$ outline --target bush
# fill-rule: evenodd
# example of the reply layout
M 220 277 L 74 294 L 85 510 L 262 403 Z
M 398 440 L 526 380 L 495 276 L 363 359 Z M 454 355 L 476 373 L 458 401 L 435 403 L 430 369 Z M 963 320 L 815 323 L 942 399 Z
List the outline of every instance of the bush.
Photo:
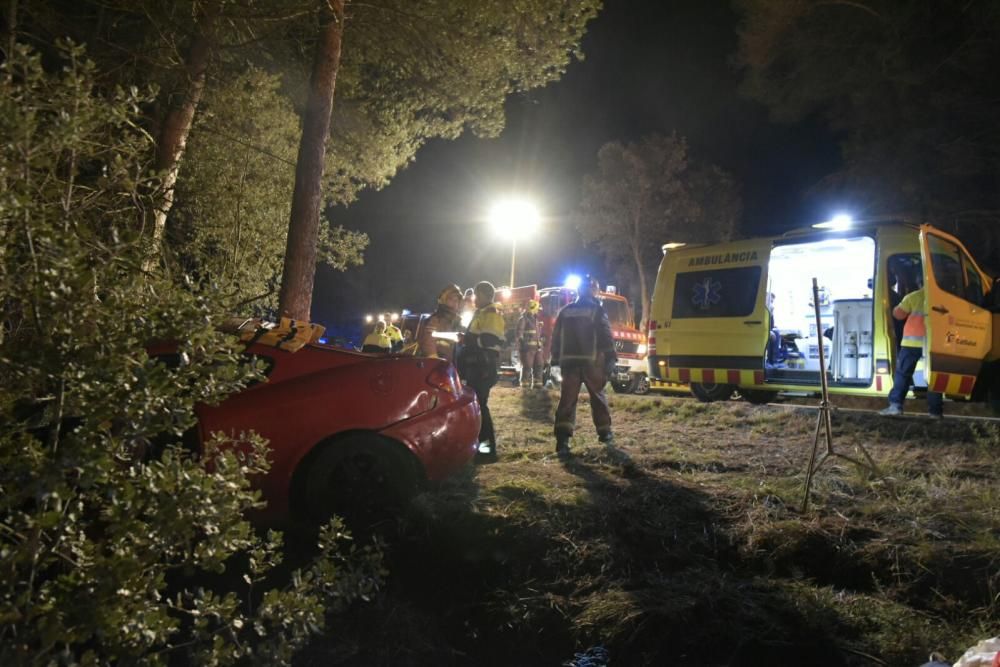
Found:
M 148 230 L 159 193 L 152 165 L 153 141 L 137 121 L 139 108 L 152 102 L 151 94 L 135 89 L 101 93 L 81 48 L 66 43 L 59 72 L 48 72 L 37 55 L 20 48 L 0 69 L 0 303 L 3 327 L 0 337 L 0 491 L 0 664 L 235 664 L 285 664 L 310 635 L 322 630 L 330 611 L 375 590 L 382 575 L 379 550 L 355 548 L 336 521 L 321 531 L 317 559 L 277 588 L 275 567 L 281 562 L 281 535 L 257 535 L 244 516 L 262 501 L 247 480 L 266 469 L 266 443 L 248 433 L 244 449 L 212 446 L 210 467 L 179 445 L 183 433 L 195 424 L 194 405 L 219 401 L 254 378 L 257 370 L 241 362 L 239 343 L 216 329 L 224 313 L 211 289 L 192 287 L 163 268 L 151 268 Z M 169 368 L 148 358 L 143 347 L 152 340 L 179 340 L 180 365 Z

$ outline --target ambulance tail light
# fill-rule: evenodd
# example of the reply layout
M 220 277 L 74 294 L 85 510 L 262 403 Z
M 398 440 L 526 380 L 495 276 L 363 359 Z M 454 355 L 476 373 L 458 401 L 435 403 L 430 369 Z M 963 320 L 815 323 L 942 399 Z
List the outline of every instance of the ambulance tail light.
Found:
M 426 379 L 427 383 L 433 387 L 457 397 L 461 395 L 462 391 L 462 387 L 454 366 L 445 362 L 436 365 Z
M 649 320 L 647 326 L 647 341 L 646 350 L 647 354 L 651 356 L 656 354 L 656 337 L 655 335 L 658 324 L 653 320 Z

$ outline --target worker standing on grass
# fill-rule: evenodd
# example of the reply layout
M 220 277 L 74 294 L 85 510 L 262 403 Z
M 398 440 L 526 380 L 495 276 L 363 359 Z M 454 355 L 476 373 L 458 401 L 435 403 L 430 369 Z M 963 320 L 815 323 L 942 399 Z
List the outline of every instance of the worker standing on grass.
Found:
M 466 333 L 458 365 L 461 376 L 475 392 L 480 406 L 482 419 L 476 458 L 477 462 L 491 463 L 497 460 L 497 445 L 494 427 L 488 405 L 490 390 L 497 381 L 499 352 L 504 343 L 505 323 L 498 304 L 494 303 L 495 288 L 491 283 L 484 281 L 475 286 L 475 299 L 479 306 L 473 316 Z
M 542 360 L 541 356 L 541 337 L 537 315 L 540 309 L 539 302 L 535 300 L 530 300 L 525 311 L 518 320 L 516 327 L 515 341 L 518 346 L 521 364 L 520 385 L 523 388 L 533 389 L 537 381 L 541 385 Z
M 926 308 L 925 291 L 922 287 L 904 296 L 892 313 L 896 320 L 905 320 L 901 345 L 897 354 L 897 361 L 893 381 L 893 386 L 889 394 L 889 406 L 878 413 L 885 416 L 894 416 L 903 414 L 903 402 L 912 382 L 917 363 L 923 355 L 923 351 L 926 341 L 926 329 L 925 320 Z M 943 418 L 943 394 L 927 390 L 928 413 L 932 418 L 939 419 Z
M 462 292 L 457 285 L 452 284 L 445 287 L 439 294 L 437 301 L 437 308 L 421 326 L 417 337 L 418 355 L 439 357 L 453 363 L 455 362 L 455 350 L 457 343 L 457 334 L 461 328 L 459 310 L 462 303 Z M 456 339 L 445 338 L 441 335 L 453 333 L 456 335 Z
M 589 394 L 593 420 L 600 442 L 609 445 L 613 444 L 610 412 L 604 388 L 617 362 L 608 316 L 598 298 L 600 287 L 596 280 L 587 275 L 576 301 L 563 308 L 559 313 L 552 333 L 551 366 L 561 366 L 562 378 L 560 401 L 556 411 L 554 428 L 557 454 L 561 457 L 569 454 L 569 441 L 575 430 L 576 410 L 581 385 L 585 385 Z

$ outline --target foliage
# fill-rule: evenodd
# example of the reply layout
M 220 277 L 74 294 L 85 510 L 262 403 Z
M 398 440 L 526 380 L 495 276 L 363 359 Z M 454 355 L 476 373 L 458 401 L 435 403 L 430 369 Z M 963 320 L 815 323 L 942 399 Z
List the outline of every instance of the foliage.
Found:
M 877 214 L 907 212 L 954 226 L 994 227 L 1000 218 L 995 179 L 1000 167 L 1000 132 L 995 121 L 1000 83 L 993 72 L 1000 53 L 1000 5 L 994 2 L 908 2 L 901 0 L 861 0 L 853 2 L 739 0 L 737 5 L 743 13 L 738 61 L 744 69 L 743 92 L 767 105 L 778 120 L 793 121 L 818 115 L 843 136 L 844 169 L 822 182 L 819 188 L 854 201 L 860 211 Z
M 637 142 L 609 142 L 599 149 L 597 171 L 584 179 L 579 228 L 586 243 L 600 248 L 609 264 L 620 272 L 636 276 L 639 287 L 643 316 L 649 312 L 650 289 L 661 254 L 662 244 L 669 242 L 717 242 L 727 240 L 734 234 L 741 212 L 739 190 L 733 178 L 716 166 L 692 163 L 686 141 L 678 136 L 650 135 Z
M 276 306 L 275 286 L 281 275 L 294 182 L 294 163 L 299 137 L 298 119 L 287 97 L 280 92 L 280 78 L 252 66 L 216 83 L 206 93 L 192 131 L 184 166 L 179 178 L 168 247 L 178 260 L 203 280 L 212 282 L 235 302 L 267 295 L 255 305 Z M 324 224 L 321 228 L 320 259 L 340 270 L 362 263 L 362 253 L 367 244 L 367 235 Z
M 248 480 L 266 470 L 266 445 L 251 433 L 240 437 L 240 447 L 218 439 L 200 460 L 180 446 L 181 435 L 194 424 L 194 404 L 217 402 L 256 376 L 256 370 L 240 362 L 239 345 L 216 329 L 222 315 L 216 294 L 143 269 L 143 215 L 159 194 L 150 174 L 152 139 L 138 124 L 139 109 L 151 96 L 135 88 L 104 95 L 95 91 L 95 67 L 83 58 L 81 47 L 66 45 L 61 72 L 47 75 L 38 56 L 22 48 L 0 68 L 0 299 L 4 334 L 0 351 L 0 515 L 0 664 L 235 664 L 284 664 L 307 637 L 323 627 L 328 609 L 374 590 L 381 575 L 378 551 L 353 548 L 336 523 L 322 532 L 320 556 L 286 585 L 276 584 L 280 535 L 257 536 L 243 516 L 261 502 Z M 155 339 L 177 341 L 179 364 L 169 366 L 149 358 L 143 346 Z

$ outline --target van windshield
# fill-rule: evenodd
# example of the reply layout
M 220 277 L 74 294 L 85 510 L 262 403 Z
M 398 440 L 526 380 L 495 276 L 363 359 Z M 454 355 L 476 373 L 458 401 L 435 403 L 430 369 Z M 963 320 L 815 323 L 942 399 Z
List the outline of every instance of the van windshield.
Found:
M 605 298 L 603 301 L 603 306 L 608 316 L 610 322 L 613 326 L 626 327 L 632 327 L 633 325 L 629 313 L 627 302 L 623 300 Z

